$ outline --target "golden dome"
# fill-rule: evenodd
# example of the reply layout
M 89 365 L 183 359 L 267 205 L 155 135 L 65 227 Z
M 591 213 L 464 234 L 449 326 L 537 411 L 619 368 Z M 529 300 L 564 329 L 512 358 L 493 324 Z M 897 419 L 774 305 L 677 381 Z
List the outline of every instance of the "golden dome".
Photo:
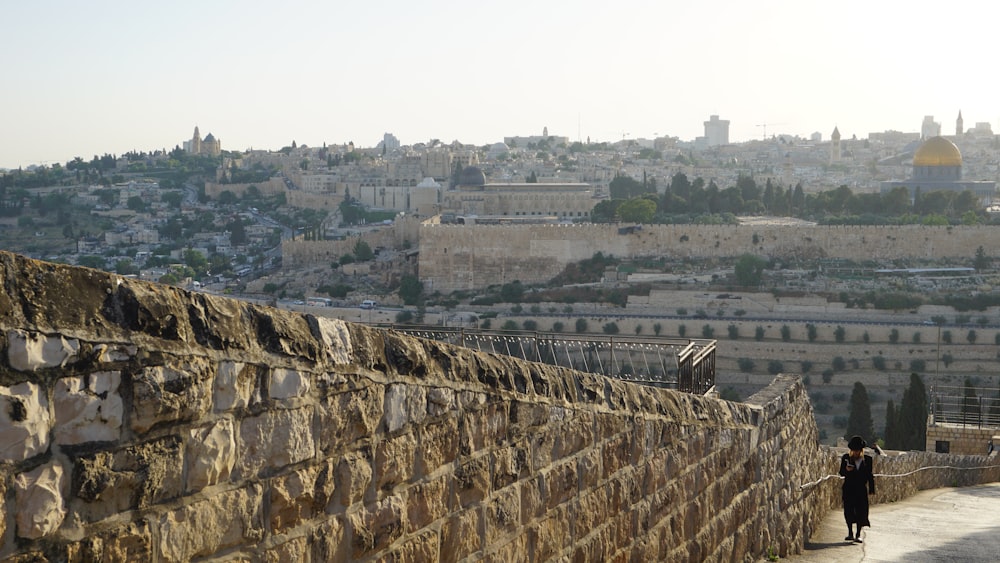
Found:
M 941 136 L 937 136 L 929 139 L 920 146 L 914 155 L 913 162 L 913 166 L 962 166 L 962 157 L 958 148 L 955 144 Z

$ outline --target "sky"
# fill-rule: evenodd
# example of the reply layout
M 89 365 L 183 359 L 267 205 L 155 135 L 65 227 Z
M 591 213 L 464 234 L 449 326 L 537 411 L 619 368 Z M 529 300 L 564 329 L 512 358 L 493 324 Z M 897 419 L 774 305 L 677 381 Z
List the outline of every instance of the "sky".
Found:
M 374 147 L 388 131 L 406 145 L 436 139 L 486 145 L 508 136 L 550 134 L 583 141 L 613 141 L 669 135 L 688 141 L 704 134 L 703 123 L 712 113 L 730 121 L 730 141 L 741 142 L 774 134 L 829 136 L 836 126 L 844 138 L 889 130 L 916 132 L 925 115 L 932 115 L 950 135 L 960 110 L 967 128 L 984 121 L 1000 133 L 1000 97 L 994 59 L 1000 4 L 971 0 L 953 0 L 935 5 L 894 0 L 822 2 L 795 0 L 693 0 L 687 3 L 659 0 L 438 0 L 333 2 L 328 0 L 177 0 L 170 2 L 47 0 L 3 0 L 0 9 L 0 168 L 61 163 L 80 157 L 173 148 L 191 137 L 195 127 L 220 139 L 224 150 L 279 149 L 294 142 L 311 146 L 352 142 Z

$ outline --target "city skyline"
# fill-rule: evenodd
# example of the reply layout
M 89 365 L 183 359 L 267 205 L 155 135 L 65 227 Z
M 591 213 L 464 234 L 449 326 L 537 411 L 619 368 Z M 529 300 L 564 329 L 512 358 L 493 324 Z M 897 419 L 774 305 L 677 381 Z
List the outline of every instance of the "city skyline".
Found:
M 220 139 L 223 150 L 276 149 L 294 142 L 311 146 L 352 142 L 359 146 L 375 146 L 388 131 L 406 145 L 437 139 L 485 146 L 509 136 L 541 134 L 542 128 L 573 140 L 612 141 L 670 135 L 688 141 L 704 134 L 703 122 L 714 114 L 730 122 L 730 142 L 743 142 L 777 134 L 829 136 L 836 126 L 845 140 L 887 130 L 918 132 L 924 115 L 933 115 L 944 134 L 952 134 L 960 110 L 968 130 L 981 121 L 1000 128 L 1000 115 L 980 53 L 991 53 L 991 33 L 973 24 L 996 21 L 1000 8 L 959 0 L 944 14 L 894 0 L 875 4 L 847 1 L 832 8 L 787 0 L 767 0 L 759 3 L 713 0 L 685 6 L 635 0 L 618 3 L 515 0 L 469 4 L 452 0 L 336 6 L 325 2 L 295 1 L 278 6 L 261 2 L 184 2 L 148 6 L 114 0 L 90 5 L 56 0 L 5 5 L 0 12 L 12 25 L 0 39 L 0 57 L 7 87 L 0 90 L 0 168 L 60 163 L 101 154 L 171 149 L 190 137 L 194 126 Z

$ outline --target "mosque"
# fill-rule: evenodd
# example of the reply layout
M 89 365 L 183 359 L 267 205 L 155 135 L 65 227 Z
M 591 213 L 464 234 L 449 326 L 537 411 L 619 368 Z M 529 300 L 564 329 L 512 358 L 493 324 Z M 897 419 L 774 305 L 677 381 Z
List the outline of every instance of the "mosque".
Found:
M 910 179 L 901 181 L 897 180 L 881 182 L 880 193 L 885 194 L 899 187 L 907 187 L 912 201 L 918 189 L 923 194 L 936 191 L 962 192 L 970 189 L 984 207 L 991 205 L 996 197 L 996 183 L 992 181 L 971 181 L 962 179 L 962 156 L 957 146 L 951 141 L 939 135 L 928 138 L 915 152 L 912 161 L 913 173 Z

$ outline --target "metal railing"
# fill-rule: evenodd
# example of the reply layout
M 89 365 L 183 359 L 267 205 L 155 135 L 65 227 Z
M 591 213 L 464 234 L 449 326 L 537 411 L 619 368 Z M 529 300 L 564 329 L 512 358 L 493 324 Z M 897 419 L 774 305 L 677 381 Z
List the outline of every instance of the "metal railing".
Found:
M 933 386 L 930 391 L 930 405 L 933 423 L 953 424 L 981 428 L 1000 428 L 1000 399 L 997 389 L 949 386 Z
M 646 385 L 671 388 L 686 392 L 703 394 L 712 388 L 715 382 L 716 340 L 572 334 L 519 331 L 495 331 L 465 328 L 410 325 L 378 325 L 416 336 L 449 343 L 479 351 L 505 355 L 597 374 Z

